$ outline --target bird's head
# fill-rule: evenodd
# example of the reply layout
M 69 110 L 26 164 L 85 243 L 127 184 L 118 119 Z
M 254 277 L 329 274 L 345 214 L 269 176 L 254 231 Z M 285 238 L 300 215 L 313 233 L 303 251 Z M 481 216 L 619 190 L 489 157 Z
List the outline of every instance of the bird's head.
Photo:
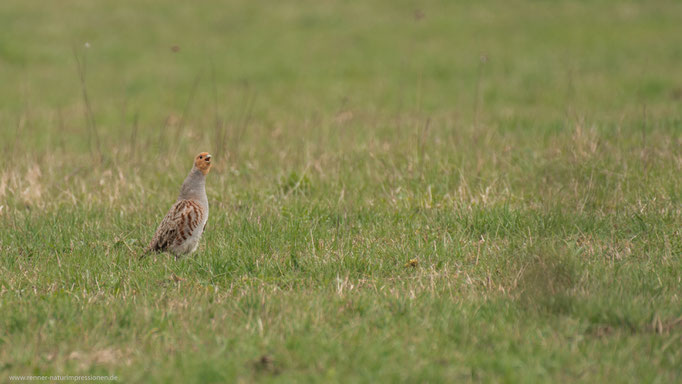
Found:
M 211 158 L 212 158 L 210 154 L 206 152 L 202 152 L 196 156 L 194 162 L 194 166 L 202 172 L 202 174 L 206 175 L 208 174 L 212 164 L 211 163 Z

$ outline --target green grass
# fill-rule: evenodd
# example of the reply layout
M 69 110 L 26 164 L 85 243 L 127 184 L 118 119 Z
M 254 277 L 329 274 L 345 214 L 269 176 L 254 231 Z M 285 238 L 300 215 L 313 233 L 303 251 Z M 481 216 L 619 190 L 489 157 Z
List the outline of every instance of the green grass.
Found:
M 559 1 L 411 2 L 404 1 L 248 2 L 62 1 L 54 4 L 7 0 L 0 3 L 0 352 L 0 381 L 15 375 L 115 375 L 125 382 L 641 382 L 682 381 L 682 35 L 679 31 L 680 2 Z M 197 254 L 179 261 L 162 254 L 138 262 L 135 258 L 174 199 L 196 153 L 207 150 L 216 160 L 207 184 L 212 216 Z M 85 107 L 74 53 L 84 65 L 90 110 Z

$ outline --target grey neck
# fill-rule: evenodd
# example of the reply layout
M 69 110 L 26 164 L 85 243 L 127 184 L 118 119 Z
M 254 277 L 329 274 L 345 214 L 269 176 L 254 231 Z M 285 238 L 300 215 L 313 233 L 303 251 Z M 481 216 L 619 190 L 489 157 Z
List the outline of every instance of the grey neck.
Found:
M 206 205 L 208 204 L 205 186 L 205 175 L 200 170 L 195 167 L 193 167 L 183 183 L 178 199 L 180 200 L 189 199 L 197 200 Z

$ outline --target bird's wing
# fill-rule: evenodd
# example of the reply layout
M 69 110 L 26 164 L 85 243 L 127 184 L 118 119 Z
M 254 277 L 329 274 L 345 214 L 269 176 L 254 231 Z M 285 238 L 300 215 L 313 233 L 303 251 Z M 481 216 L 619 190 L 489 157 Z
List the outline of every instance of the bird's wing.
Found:
M 151 251 L 162 252 L 167 250 L 174 242 L 178 245 L 190 237 L 198 225 L 199 220 L 203 213 L 202 209 L 196 202 L 189 200 L 178 200 L 171 208 L 158 227 L 154 236 L 148 248 Z

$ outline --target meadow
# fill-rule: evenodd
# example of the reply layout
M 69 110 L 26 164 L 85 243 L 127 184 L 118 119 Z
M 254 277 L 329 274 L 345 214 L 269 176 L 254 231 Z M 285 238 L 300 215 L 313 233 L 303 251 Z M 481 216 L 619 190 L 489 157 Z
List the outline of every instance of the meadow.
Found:
M 55 2 L 3 0 L 0 8 L 0 382 L 19 375 L 116 375 L 121 382 L 593 382 L 671 383 L 682 381 L 682 5 L 676 1 L 434 1 L 221 1 L 183 2 L 70 0 Z M 136 260 L 178 192 L 197 152 L 210 151 L 215 162 L 206 182 L 211 214 L 198 252 L 178 261 L 166 253 Z

